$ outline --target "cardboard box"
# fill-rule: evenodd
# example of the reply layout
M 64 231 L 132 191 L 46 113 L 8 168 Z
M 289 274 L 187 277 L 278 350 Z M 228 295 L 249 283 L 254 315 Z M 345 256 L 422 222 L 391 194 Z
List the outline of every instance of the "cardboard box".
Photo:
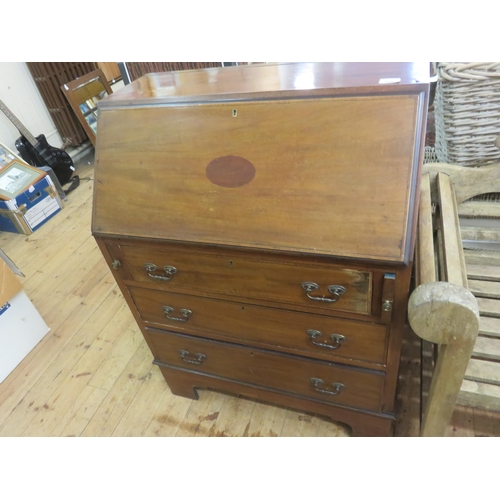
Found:
M 0 383 L 7 377 L 26 356 L 50 330 L 37 310 L 24 291 L 20 291 L 5 304 L 0 309 Z
M 22 274 L 0 249 L 0 384 L 50 330 L 35 307 L 22 289 L 22 285 L 15 273 Z
M 15 295 L 22 290 L 22 285 L 20 281 L 15 275 L 22 275 L 22 274 L 15 264 L 10 260 L 4 252 L 0 249 L 0 308 L 10 299 Z
M 62 202 L 52 181 L 49 176 L 45 176 L 22 193 L 11 200 L 0 200 L 0 231 L 13 232 L 28 235 L 32 233 L 59 212 L 63 207 Z

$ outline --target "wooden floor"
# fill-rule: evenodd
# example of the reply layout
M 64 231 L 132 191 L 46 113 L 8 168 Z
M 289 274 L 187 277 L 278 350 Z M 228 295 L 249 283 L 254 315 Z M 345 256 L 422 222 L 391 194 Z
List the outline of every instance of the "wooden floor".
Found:
M 130 312 L 90 233 L 93 166 L 86 165 L 78 168 L 82 183 L 68 198 L 64 209 L 50 221 L 30 236 L 0 232 L 0 246 L 24 272 L 23 287 L 51 330 L 0 386 L 0 436 L 332 436 L 350 436 L 350 428 L 326 419 L 279 407 L 203 390 L 198 401 L 173 396 L 156 366 L 152 365 L 152 357 Z M 413 436 L 418 434 L 418 410 L 420 403 L 420 363 L 418 359 L 418 338 L 408 331 L 402 360 L 398 404 L 397 436 Z M 448 430 L 448 436 L 500 436 L 500 420 L 499 415 L 458 407 Z

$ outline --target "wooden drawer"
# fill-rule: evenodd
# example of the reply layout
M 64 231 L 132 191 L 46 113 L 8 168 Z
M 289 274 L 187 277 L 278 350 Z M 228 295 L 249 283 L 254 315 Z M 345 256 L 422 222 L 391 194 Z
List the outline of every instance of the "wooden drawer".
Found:
M 372 283 L 372 273 L 317 263 L 301 263 L 283 258 L 275 260 L 264 254 L 255 254 L 255 257 L 243 256 L 237 252 L 204 250 L 188 252 L 171 245 L 162 249 L 157 246 L 122 244 L 120 248 L 124 266 L 134 281 L 142 283 L 155 284 L 167 290 L 198 295 L 202 293 L 212 293 L 235 297 L 263 300 L 277 303 L 307 306 L 319 311 L 342 311 L 366 315 L 371 314 Z M 315 283 L 319 289 L 307 292 L 304 288 L 303 283 Z M 165 266 L 175 267 L 175 274 L 169 274 L 164 271 Z M 155 270 L 146 270 L 146 264 L 154 264 Z M 337 293 L 335 287 L 341 287 Z M 321 297 L 328 300 L 316 300 Z
M 155 349 L 156 360 L 165 364 L 281 391 L 298 394 L 331 403 L 377 411 L 381 411 L 381 398 L 385 376 L 381 372 L 358 369 L 324 361 L 314 361 L 294 356 L 214 341 L 203 340 L 184 335 L 149 331 L 150 338 Z
M 198 335 L 214 334 L 228 338 L 228 340 L 261 344 L 261 347 L 275 349 L 283 348 L 289 352 L 324 359 L 357 360 L 381 365 L 385 365 L 387 345 L 387 327 L 383 325 L 346 320 L 324 316 L 213 299 L 134 287 L 129 287 L 129 291 L 142 319 L 150 325 Z

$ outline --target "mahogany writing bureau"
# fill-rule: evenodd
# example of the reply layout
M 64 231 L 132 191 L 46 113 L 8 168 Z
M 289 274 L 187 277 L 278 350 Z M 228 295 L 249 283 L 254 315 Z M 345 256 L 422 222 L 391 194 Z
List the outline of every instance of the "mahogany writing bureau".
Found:
M 220 390 L 327 416 L 352 426 L 353 435 L 389 435 L 393 432 L 395 396 L 403 326 L 405 319 L 415 235 L 416 215 L 428 96 L 428 68 L 405 63 L 296 63 L 241 66 L 145 75 L 99 103 L 92 231 L 173 394 L 196 399 L 198 388 Z

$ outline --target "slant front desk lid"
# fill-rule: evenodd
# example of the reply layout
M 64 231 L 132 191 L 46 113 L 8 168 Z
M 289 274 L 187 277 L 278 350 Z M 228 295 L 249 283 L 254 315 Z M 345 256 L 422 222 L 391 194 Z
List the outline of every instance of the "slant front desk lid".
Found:
M 303 63 L 242 66 L 146 75 L 102 101 L 99 106 L 93 222 L 93 234 L 140 237 L 395 262 L 406 262 L 411 250 L 419 172 L 422 156 L 428 89 L 428 67 L 419 72 L 417 65 L 406 63 L 391 64 Z

